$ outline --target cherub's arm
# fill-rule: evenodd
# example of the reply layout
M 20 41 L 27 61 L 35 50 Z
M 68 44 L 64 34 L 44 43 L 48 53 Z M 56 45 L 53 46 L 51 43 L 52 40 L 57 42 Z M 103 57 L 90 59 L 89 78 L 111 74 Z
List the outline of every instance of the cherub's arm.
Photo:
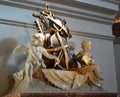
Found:
M 94 64 L 95 59 L 94 59 L 92 55 L 91 54 L 90 59 L 91 57 L 90 64 Z
M 51 54 L 49 54 L 44 48 L 42 51 L 42 54 L 46 57 L 50 59 L 55 59 L 56 63 L 58 63 L 59 65 L 60 60 L 55 56 Z
M 76 58 L 82 57 L 84 54 L 83 50 L 82 52 L 81 50 L 76 56 Z

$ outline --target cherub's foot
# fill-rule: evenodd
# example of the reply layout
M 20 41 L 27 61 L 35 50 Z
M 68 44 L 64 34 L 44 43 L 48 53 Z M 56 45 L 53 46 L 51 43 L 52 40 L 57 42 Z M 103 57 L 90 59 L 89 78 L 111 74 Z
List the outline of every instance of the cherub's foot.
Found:
M 99 80 L 103 81 L 104 79 L 102 77 L 98 77 Z
M 103 87 L 103 84 L 99 83 L 100 84 L 94 84 L 96 87 L 101 88 Z

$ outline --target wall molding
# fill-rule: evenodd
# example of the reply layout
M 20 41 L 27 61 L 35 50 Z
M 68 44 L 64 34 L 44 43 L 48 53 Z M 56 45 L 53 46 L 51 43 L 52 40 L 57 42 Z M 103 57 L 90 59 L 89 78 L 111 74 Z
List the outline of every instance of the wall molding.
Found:
M 85 4 L 81 2 L 76 2 L 72 0 L 65 0 L 67 1 L 63 0 L 59 1 L 60 0 L 44 0 L 40 2 L 31 1 L 25 0 L 5 0 L 7 1 L 2 0 L 0 1 L 1 5 L 2 5 L 14 7 L 24 9 L 36 11 L 40 11 L 45 9 L 44 6 L 45 8 L 45 4 L 47 1 L 49 5 L 50 2 L 50 9 L 57 15 L 65 16 L 68 17 L 75 18 L 83 20 L 95 22 L 100 23 L 111 25 L 112 24 L 113 16 L 117 11 L 118 10 L 114 10 L 106 8 L 105 8 L 98 6 L 87 4 Z M 59 4 L 59 6 L 57 6 L 54 4 L 53 3 Z M 60 7 L 60 3 L 63 6 L 65 7 Z
M 77 31 L 70 30 L 71 34 L 73 35 L 77 35 L 87 37 L 95 38 L 100 39 L 113 41 L 114 40 L 114 36 L 101 35 L 90 33 Z
M 18 21 L 11 20 L 3 19 L 0 18 L 0 24 L 9 25 L 14 26 L 25 27 L 30 28 L 34 28 L 34 24 L 27 23 Z
M 100 0 L 106 2 L 107 2 L 118 5 L 119 4 L 119 0 Z
M 73 35 L 77 35 L 87 37 L 95 38 L 100 39 L 109 40 L 113 41 L 114 40 L 114 36 L 101 35 L 90 33 L 77 31 L 70 29 L 70 33 Z M 8 25 L 13 26 L 23 27 L 28 28 L 33 28 L 34 29 L 35 28 L 34 24 L 23 22 L 16 21 L 12 20 L 2 19 L 0 17 L 0 24 Z

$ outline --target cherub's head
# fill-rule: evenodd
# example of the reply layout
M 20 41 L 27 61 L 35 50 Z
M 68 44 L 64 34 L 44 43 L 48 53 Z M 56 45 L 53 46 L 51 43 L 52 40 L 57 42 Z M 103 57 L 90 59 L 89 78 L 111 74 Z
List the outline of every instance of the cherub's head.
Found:
M 92 46 L 92 43 L 88 40 L 83 40 L 83 42 L 81 44 L 82 49 L 85 51 L 90 51 Z
M 40 46 L 41 45 L 42 47 L 43 43 L 43 36 L 41 34 L 37 33 L 33 35 L 32 38 L 32 42 L 34 46 Z

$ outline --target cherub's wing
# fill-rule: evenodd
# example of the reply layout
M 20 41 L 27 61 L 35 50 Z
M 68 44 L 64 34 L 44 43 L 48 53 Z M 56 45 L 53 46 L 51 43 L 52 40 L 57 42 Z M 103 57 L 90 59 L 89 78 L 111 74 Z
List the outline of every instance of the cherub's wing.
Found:
M 22 45 L 18 45 L 13 52 L 13 53 L 18 54 L 16 53 L 21 53 L 28 54 L 28 50 L 29 52 L 28 48 L 27 48 Z

